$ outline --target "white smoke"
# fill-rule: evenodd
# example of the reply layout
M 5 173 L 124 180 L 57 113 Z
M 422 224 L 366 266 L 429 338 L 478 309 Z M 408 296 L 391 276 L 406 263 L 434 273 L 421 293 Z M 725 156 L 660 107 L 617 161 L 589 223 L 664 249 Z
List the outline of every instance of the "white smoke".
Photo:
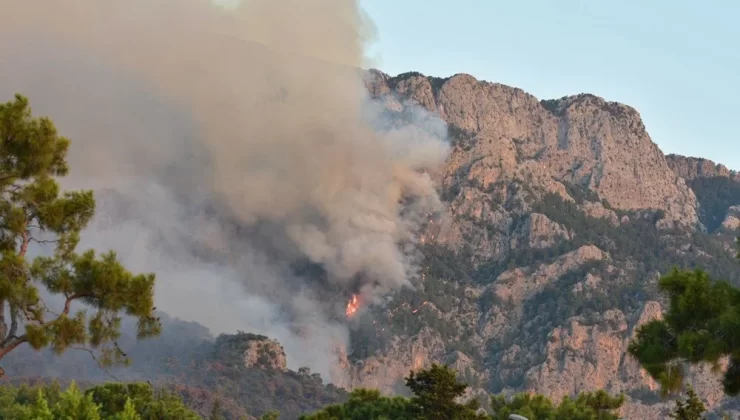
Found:
M 326 376 L 332 347 L 347 340 L 346 328 L 325 305 L 327 298 L 341 306 L 346 296 L 324 296 L 290 270 L 289 263 L 305 258 L 325 268 L 330 284 L 348 293 L 361 290 L 373 297 L 404 286 L 414 271 L 413 252 L 401 244 L 413 243 L 418 221 L 440 203 L 427 173 L 443 161 L 447 152 L 444 126 L 420 114 L 414 124 L 381 134 L 368 122 L 382 118 L 378 107 L 370 106 L 359 68 L 364 65 L 364 47 L 375 31 L 355 0 L 251 0 L 227 10 L 204 0 L 23 0 L 0 0 L 0 100 L 18 92 L 28 96 L 36 114 L 50 115 L 62 134 L 72 139 L 70 178 L 63 180 L 66 188 L 95 188 L 100 201 L 99 215 L 86 232 L 81 246 L 116 250 L 131 270 L 157 273 L 157 307 L 173 315 L 200 322 L 217 332 L 250 331 L 275 337 L 285 345 L 291 367 L 308 365 Z

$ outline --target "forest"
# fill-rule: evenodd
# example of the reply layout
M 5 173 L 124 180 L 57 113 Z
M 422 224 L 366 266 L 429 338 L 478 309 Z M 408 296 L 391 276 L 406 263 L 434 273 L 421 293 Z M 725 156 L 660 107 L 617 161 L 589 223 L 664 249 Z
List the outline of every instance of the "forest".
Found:
M 177 386 L 177 380 L 162 383 L 122 380 L 94 384 L 20 380 L 1 370 L 4 363 L 17 354 L 45 351 L 57 358 L 74 349 L 88 352 L 102 371 L 109 368 L 124 373 L 132 355 L 120 344 L 126 340 L 141 340 L 167 334 L 168 321 L 154 307 L 155 273 L 133 273 L 123 266 L 113 251 L 77 250 L 80 234 L 96 212 L 93 191 L 62 191 L 58 181 L 69 172 L 66 156 L 71 141 L 59 134 L 50 118 L 32 116 L 28 100 L 20 95 L 0 106 L 0 252 L 0 419 L 186 419 L 190 418 L 235 419 L 258 415 L 262 418 L 345 419 L 506 419 L 512 413 L 532 419 L 617 419 L 625 397 L 604 392 L 582 393 L 555 403 L 540 394 L 492 395 L 482 411 L 480 399 L 459 402 L 469 385 L 459 380 L 462 373 L 438 364 L 410 373 L 404 380 L 411 396 L 386 397 L 376 390 L 357 389 L 349 393 L 327 384 L 309 371 L 274 372 L 229 366 L 214 358 L 210 340 L 188 345 L 191 354 L 166 366 L 154 357 L 150 368 L 172 378 L 188 376 L 198 382 Z M 730 281 L 714 279 L 701 269 L 670 269 L 676 262 L 672 254 L 663 250 L 654 223 L 663 216 L 658 212 L 620 214 L 634 221 L 625 229 L 617 230 L 605 222 L 586 217 L 572 204 L 550 194 L 534 209 L 567 226 L 578 227 L 576 243 L 556 245 L 553 256 L 585 243 L 597 243 L 619 258 L 640 260 L 645 270 L 663 272 L 656 291 L 670 301 L 663 318 L 641 326 L 628 351 L 661 386 L 665 396 L 675 398 L 674 419 L 703 419 L 704 405 L 684 382 L 686 364 L 717 363 L 723 358 L 730 360 L 722 375 L 726 395 L 740 394 L 740 290 L 734 285 L 739 273 L 719 273 Z M 439 279 L 451 274 L 476 283 L 482 276 L 460 267 L 440 249 L 438 263 L 428 266 L 430 281 L 440 281 L 425 298 L 444 306 L 443 297 L 460 292 Z M 549 289 L 530 304 L 540 307 L 550 305 L 565 318 L 570 311 L 601 303 L 597 301 L 571 301 Z M 514 261 L 493 262 L 482 269 L 497 272 L 510 265 L 545 259 L 548 255 L 513 255 Z M 725 197 L 728 186 L 701 185 L 700 200 L 713 196 Z M 52 311 L 41 298 L 41 291 L 58 297 L 63 304 L 61 311 Z M 54 249 L 51 254 L 31 257 L 28 249 L 36 244 L 52 245 Z M 123 337 L 122 324 L 134 322 L 136 337 Z M 575 277 L 603 268 L 596 263 L 571 274 Z M 711 207 L 706 207 L 705 221 L 713 229 L 716 218 Z M 437 330 L 448 328 L 441 319 L 419 318 L 422 323 L 438 323 Z M 275 411 L 267 399 L 279 401 L 284 410 Z M 610 295 L 598 299 L 629 299 L 628 295 Z

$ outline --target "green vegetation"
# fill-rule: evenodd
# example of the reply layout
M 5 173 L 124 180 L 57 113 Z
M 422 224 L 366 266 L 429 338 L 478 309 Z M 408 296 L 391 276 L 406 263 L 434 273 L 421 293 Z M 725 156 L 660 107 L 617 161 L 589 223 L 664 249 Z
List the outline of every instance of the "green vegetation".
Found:
M 687 386 L 686 393 L 687 393 L 687 397 L 685 401 L 677 400 L 675 403 L 675 409 L 669 415 L 670 418 L 677 420 L 701 420 L 706 410 L 704 403 L 699 398 L 691 386 Z
M 472 399 L 465 403 L 460 403 L 456 401 L 464 395 L 467 385 L 457 380 L 455 371 L 445 366 L 433 365 L 430 368 L 411 373 L 406 379 L 406 384 L 413 394 L 412 398 L 398 397 L 384 397 L 376 390 L 357 389 L 351 394 L 348 402 L 330 406 L 313 414 L 301 416 L 303 420 L 342 420 L 346 419 L 369 420 L 391 419 L 408 420 L 414 419 L 447 420 L 479 419 L 506 420 L 510 414 L 518 414 L 534 420 L 614 420 L 618 418 L 617 412 L 624 402 L 624 396 L 613 397 L 602 391 L 594 393 L 584 393 L 572 398 L 565 398 L 558 406 L 542 395 L 517 394 L 511 398 L 500 396 L 490 397 L 493 414 L 487 415 L 481 411 L 477 400 Z
M 518 249 L 499 259 L 483 261 L 477 267 L 470 263 L 473 254 L 465 248 L 457 253 L 440 246 L 428 245 L 422 248 L 425 256 L 425 286 L 414 292 L 405 292 L 388 307 L 391 311 L 400 308 L 383 326 L 386 330 L 378 334 L 382 339 L 385 332 L 393 330 L 389 337 L 401 334 L 413 335 L 425 325 L 433 325 L 433 311 L 412 314 L 401 306 L 406 302 L 429 301 L 443 312 L 450 308 L 478 305 L 484 313 L 494 306 L 508 308 L 509 302 L 501 302 L 490 290 L 477 299 L 465 299 L 463 285 L 471 284 L 487 285 L 505 271 L 517 267 L 533 267 L 554 262 L 558 257 L 586 245 L 594 245 L 610 254 L 610 261 L 593 261 L 573 269 L 551 282 L 535 295 L 524 301 L 522 319 L 528 320 L 510 335 L 491 340 L 485 354 L 485 362 L 495 369 L 501 362 L 502 352 L 515 343 L 526 348 L 542 348 L 550 331 L 570 318 L 579 316 L 585 324 L 603 323 L 601 316 L 607 309 L 618 309 L 627 315 L 639 311 L 647 300 L 662 300 L 656 279 L 676 266 L 685 269 L 702 268 L 720 278 L 725 278 L 732 284 L 740 284 L 740 265 L 726 249 L 725 238 L 698 232 L 689 232 L 680 229 L 659 230 L 655 224 L 665 216 L 662 211 L 621 211 L 613 209 L 608 202 L 601 200 L 603 206 L 615 212 L 621 223 L 614 225 L 609 220 L 587 216 L 578 206 L 583 203 L 601 201 L 594 192 L 580 185 L 565 185 L 574 202 L 566 201 L 556 194 L 545 194 L 530 201 L 531 211 L 543 214 L 574 233 L 572 240 L 562 240 L 545 249 Z M 447 325 L 440 325 L 442 339 L 453 343 L 478 363 L 483 363 L 483 355 L 475 348 L 466 349 L 466 331 L 454 330 L 446 336 Z M 488 388 L 495 393 L 506 387 L 520 387 L 523 376 L 523 370 L 509 369 L 510 376 L 498 375 Z M 575 291 L 574 286 L 584 280 L 588 273 L 601 281 L 597 288 Z M 540 363 L 545 355 L 532 353 L 525 356 L 529 365 Z M 497 232 L 492 227 L 475 224 L 482 231 L 489 231 L 491 235 L 508 234 L 512 232 Z M 515 230 L 527 218 L 525 213 L 519 220 L 514 220 L 510 229 Z M 509 209 L 512 203 L 505 201 L 491 204 Z M 494 201 L 498 196 L 495 188 L 489 191 Z M 526 185 L 512 185 L 507 188 L 527 189 Z M 367 338 L 371 346 L 377 343 Z
M 624 396 L 613 397 L 603 391 L 592 393 L 583 393 L 574 398 L 566 397 L 557 405 L 553 404 L 551 400 L 541 395 L 519 394 L 508 400 L 501 396 L 492 396 L 492 408 L 496 414 L 491 417 L 495 420 L 507 420 L 510 414 L 517 414 L 530 419 L 559 420 L 615 420 L 619 418 L 617 412 L 624 402 Z
M 574 232 L 574 238 L 569 241 L 562 241 L 550 248 L 542 250 L 526 250 L 511 256 L 504 261 L 492 262 L 482 268 L 483 275 L 478 277 L 490 279 L 511 266 L 529 266 L 553 261 L 556 257 L 585 245 L 594 245 L 609 253 L 613 265 L 633 268 L 618 272 L 607 270 L 607 264 L 600 262 L 589 263 L 564 275 L 526 303 L 533 317 L 538 313 L 555 314 L 554 325 L 572 316 L 602 312 L 607 309 L 617 308 L 625 312 L 636 310 L 646 299 L 659 299 L 658 291 L 652 281 L 658 273 L 666 273 L 675 267 L 688 268 L 703 267 L 715 275 L 727 278 L 734 283 L 740 280 L 740 266 L 723 247 L 720 241 L 698 232 L 688 235 L 677 232 L 659 232 L 654 224 L 663 217 L 662 212 L 616 212 L 619 217 L 627 216 L 629 221 L 618 226 L 611 225 L 608 220 L 589 217 L 577 208 L 577 203 L 596 199 L 581 187 L 569 186 L 569 192 L 575 198 L 576 203 L 567 202 L 557 195 L 547 193 L 542 201 L 533 205 L 533 211 L 545 214 L 548 218 L 565 226 Z M 587 295 L 582 293 L 572 293 L 571 288 L 589 272 L 598 276 L 603 280 L 598 290 Z
M 565 201 L 557 194 L 546 194 L 542 200 L 533 206 L 533 212 L 542 213 L 553 221 L 561 224 L 575 231 L 575 240 L 567 242 L 571 249 L 576 249 L 581 246 L 592 244 L 609 253 L 615 259 L 635 259 L 643 265 L 643 271 L 647 272 L 673 265 L 674 258 L 667 258 L 665 244 L 661 243 L 661 237 L 654 223 L 663 217 L 662 212 L 617 212 L 619 217 L 628 216 L 630 221 L 619 226 L 615 226 L 605 219 L 599 219 L 587 216 L 578 208 L 576 203 Z
M 376 390 L 357 389 L 350 394 L 349 401 L 343 404 L 332 405 L 310 415 L 304 415 L 299 418 L 302 420 L 375 420 L 396 419 L 400 420 L 411 419 L 410 412 L 410 403 L 408 399 L 403 397 L 384 397 Z
M 49 346 L 58 354 L 74 346 L 88 346 L 100 351 L 100 363 L 107 365 L 128 360 L 116 343 L 120 335 L 121 313 L 138 319 L 138 338 L 158 335 L 160 326 L 153 314 L 153 289 L 155 278 L 153 274 L 132 275 L 118 262 L 113 251 L 97 257 L 92 250 L 79 254 L 74 252 L 82 230 L 94 215 L 95 202 L 91 191 L 61 192 L 56 179 L 68 173 L 66 157 L 70 141 L 59 136 L 53 123 L 47 118 L 34 118 L 26 98 L 16 94 L 15 100 L 0 106 L 0 254 L 0 360 L 23 343 L 27 343 L 36 350 Z M 39 298 L 39 286 L 65 299 L 63 308 L 55 313 Z M 27 253 L 32 244 L 52 244 L 54 248 L 53 256 L 40 256 L 28 262 Z M 89 319 L 83 310 L 72 313 L 72 305 L 78 301 L 85 303 L 93 313 Z M 25 331 L 18 331 L 21 324 Z
M 67 352 L 58 356 L 48 349 L 38 352 L 15 352 L 9 355 L 7 363 L 8 380 L 12 379 L 15 384 L 31 381 L 40 376 L 48 376 L 50 371 L 63 377 L 82 378 L 96 382 L 115 380 L 121 382 L 150 381 L 155 388 L 168 390 L 182 397 L 185 404 L 205 417 L 211 414 L 212 404 L 218 399 L 221 411 L 226 419 L 237 419 L 245 415 L 260 416 L 279 409 L 283 419 L 297 418 L 301 413 L 314 411 L 330 404 L 347 401 L 348 391 L 322 382 L 321 378 L 307 369 L 296 371 L 273 371 L 256 368 L 247 368 L 237 362 L 227 350 L 216 342 L 238 341 L 249 334 L 224 335 L 212 338 L 201 325 L 170 318 L 163 314 L 156 314 L 161 318 L 162 334 L 155 339 L 136 341 L 136 323 L 123 321 L 120 343 L 132 361 L 129 365 L 106 369 L 113 377 L 101 370 L 86 352 Z
M 665 217 L 662 211 L 626 212 L 612 209 L 608 202 L 602 200 L 603 206 L 614 211 L 619 219 L 627 218 L 615 226 L 609 220 L 590 217 L 578 208 L 579 203 L 599 201 L 599 197 L 587 188 L 568 184 L 566 188 L 575 201 L 565 201 L 557 194 L 544 194 L 541 199 L 531 202 L 531 211 L 543 214 L 574 233 L 573 239 L 560 241 L 545 249 L 519 249 L 496 260 L 482 261 L 477 267 L 471 263 L 473 253 L 466 248 L 456 252 L 437 244 L 428 244 L 421 247 L 424 257 L 424 286 L 413 291 L 404 290 L 386 307 L 369 315 L 351 335 L 354 359 L 361 359 L 385 349 L 392 338 L 398 336 L 413 336 L 427 326 L 439 334 L 441 338 L 473 359 L 476 364 L 488 363 L 496 366 L 500 363 L 502 352 L 514 343 L 541 348 L 549 332 L 571 317 L 580 316 L 586 324 L 601 322 L 600 314 L 609 309 L 618 309 L 628 315 L 640 310 L 646 300 L 661 300 L 656 278 L 676 266 L 688 269 L 702 267 L 716 276 L 726 278 L 732 283 L 740 282 L 740 265 L 724 247 L 724 239 L 699 232 L 688 232 L 677 230 L 659 231 L 655 223 Z M 524 302 L 522 318 L 528 320 L 510 336 L 493 339 L 484 354 L 466 338 L 472 333 L 463 326 L 462 330 L 439 315 L 432 307 L 444 313 L 466 307 L 477 308 L 484 312 L 495 306 L 507 307 L 508 302 L 500 302 L 490 289 L 479 298 L 465 297 L 465 286 L 487 285 L 506 270 L 518 267 L 533 267 L 554 262 L 557 258 L 586 245 L 593 245 L 610 254 L 610 261 L 592 261 L 571 270 L 552 282 Z M 511 377 L 497 376 L 489 390 L 497 392 L 505 386 L 520 386 L 523 379 L 523 371 L 508 370 L 516 373 Z M 573 286 L 583 281 L 587 273 L 601 280 L 596 288 L 575 292 Z M 539 363 L 544 355 L 530 354 L 531 363 Z M 525 215 L 512 223 L 512 230 L 525 221 Z M 480 231 L 492 230 L 490 226 L 481 225 Z M 504 202 L 496 204 L 507 208 L 512 203 Z M 413 312 L 427 301 L 429 306 Z M 526 184 L 515 188 L 527 190 Z
M 149 384 L 141 383 L 124 384 L 120 383 L 110 383 L 94 387 L 86 391 L 86 395 L 91 397 L 93 402 L 99 406 L 102 418 L 114 417 L 119 413 L 126 412 L 128 404 L 143 420 L 148 419 L 194 419 L 199 418 L 193 411 L 185 407 L 180 397 L 165 390 L 155 391 Z
M 540 103 L 546 110 L 555 116 L 558 117 L 562 116 L 563 111 L 560 108 L 567 96 L 565 96 L 559 99 L 553 99 L 541 100 Z
M 548 248 L 518 250 L 504 259 L 485 262 L 472 277 L 485 284 L 507 269 L 550 262 L 559 256 L 585 245 L 594 245 L 609 253 L 612 259 L 618 261 L 629 260 L 635 264 L 635 271 L 644 277 L 635 281 L 642 282 L 656 272 L 666 272 L 676 266 L 683 268 L 703 267 L 715 275 L 724 277 L 731 281 L 740 281 L 740 272 L 738 264 L 723 248 L 719 241 L 701 232 L 659 231 L 655 223 L 664 217 L 662 210 L 631 212 L 614 210 L 620 219 L 626 216 L 630 220 L 617 226 L 604 219 L 590 217 L 578 208 L 578 204 L 587 201 L 599 201 L 592 191 L 576 185 L 567 185 L 568 192 L 576 202 L 566 201 L 557 194 L 547 193 L 540 200 L 533 203 L 531 211 L 541 214 L 573 231 L 573 240 L 559 242 Z M 685 249 L 681 254 L 675 251 L 680 248 Z M 604 201 L 603 206 L 610 208 L 609 203 Z M 515 226 L 522 221 L 515 221 Z
M 95 202 L 91 191 L 62 192 L 56 180 L 68 173 L 66 158 L 69 141 L 58 135 L 51 120 L 33 117 L 25 97 L 0 105 L 0 300 L 0 359 L 13 374 L 38 372 L 70 354 L 64 350 L 79 348 L 100 352 L 95 361 L 107 366 L 135 360 L 130 369 L 114 371 L 129 378 L 149 378 L 157 385 L 117 382 L 80 390 L 74 383 L 64 390 L 57 384 L 32 387 L 4 385 L 0 389 L 0 419 L 72 418 L 91 419 L 186 419 L 201 416 L 223 420 L 258 414 L 264 419 L 291 418 L 325 407 L 303 419 L 504 419 L 514 413 L 533 419 L 614 419 L 625 399 L 601 392 L 581 394 L 557 404 L 540 395 L 491 396 L 492 415 L 480 414 L 478 399 L 459 403 L 467 387 L 450 368 L 437 365 L 408 375 L 405 382 L 412 397 L 385 397 L 375 390 L 346 391 L 323 383 L 321 377 L 304 368 L 292 373 L 244 367 L 241 357 L 243 342 L 266 337 L 246 334 L 213 338 L 196 326 L 173 321 L 162 345 L 137 339 L 161 334 L 160 320 L 153 312 L 154 274 L 131 274 L 117 261 L 115 253 L 75 252 L 80 233 L 94 215 Z M 560 241 L 547 248 L 517 250 L 500 259 L 474 265 L 469 247 L 457 253 L 438 245 L 421 246 L 425 259 L 423 287 L 403 290 L 382 311 L 372 312 L 351 333 L 354 360 L 384 350 L 393 337 L 417 335 L 426 326 L 448 343 L 447 350 L 461 350 L 477 365 L 495 366 L 503 351 L 515 341 L 526 347 L 545 340 L 552 328 L 578 315 L 588 324 L 606 309 L 617 308 L 632 314 L 646 299 L 657 299 L 661 290 L 671 301 L 664 319 L 643 325 L 628 351 L 670 392 L 682 389 L 685 364 L 731 360 L 724 374 L 725 391 L 732 396 L 740 393 L 740 291 L 732 285 L 740 279 L 737 263 L 712 235 L 677 230 L 659 231 L 655 224 L 664 217 L 663 211 L 615 212 L 619 218 L 628 218 L 616 227 L 607 220 L 586 216 L 577 205 L 600 200 L 593 191 L 574 185 L 565 185 L 575 202 L 569 202 L 554 194 L 545 194 L 541 200 L 525 200 L 532 210 L 574 231 L 574 239 Z M 437 314 L 469 306 L 486 310 L 495 305 L 506 307 L 512 303 L 498 301 L 491 291 L 479 298 L 466 296 L 466 286 L 486 285 L 507 269 L 545 264 L 584 245 L 594 245 L 610 254 L 610 262 L 595 261 L 570 270 L 523 303 L 522 318 L 529 320 L 508 337 L 496 337 L 486 350 L 486 360 L 469 338 L 473 331 Z M 711 233 L 718 228 L 728 208 L 740 195 L 740 185 L 725 178 L 696 179 L 691 185 L 701 204 L 701 219 Z M 690 387 L 685 401 L 677 400 L 673 419 L 698 419 L 706 409 Z M 456 148 L 473 148 L 474 136 L 450 125 Z M 63 298 L 62 311 L 52 312 L 38 296 L 41 289 Z M 589 274 L 602 279 L 599 288 L 585 292 L 572 291 Z M 27 250 L 34 245 L 51 245 L 54 253 L 30 260 Z M 522 369 L 488 388 L 521 385 Z M 62 368 L 74 373 L 85 372 L 89 365 L 76 359 Z M 509 206 L 505 198 L 495 194 L 497 185 L 488 185 L 492 205 Z M 476 221 L 476 227 L 490 235 L 506 233 Z M 550 112 L 557 113 L 562 101 L 542 101 Z M 264 350 L 259 361 L 268 366 L 276 355 Z M 12 351 L 25 343 L 42 352 Z M 533 365 L 541 355 L 527 353 L 525 364 Z M 526 184 L 513 183 L 507 189 L 531 191 Z M 126 328 L 124 314 L 136 320 L 134 328 Z M 87 304 L 88 311 L 72 311 L 77 303 Z M 404 74 L 388 82 L 395 83 L 417 74 Z M 525 215 L 512 222 L 512 230 L 524 221 Z M 668 271 L 656 286 L 651 280 Z M 713 281 L 706 272 L 729 281 Z M 412 114 L 401 112 L 396 118 L 412 118 Z M 478 378 L 464 371 L 467 382 Z M 448 197 L 459 193 L 450 187 Z M 443 79 L 429 79 L 437 86 Z M 672 270 L 676 266 L 694 271 Z
M 461 419 L 473 419 L 483 417 L 475 414 L 479 407 L 479 402 L 473 398 L 464 404 L 457 403 L 456 399 L 464 395 L 467 385 L 457 381 L 455 371 L 445 366 L 433 364 L 430 368 L 416 372 L 412 371 L 405 381 L 406 386 L 410 389 L 413 395 L 410 401 L 410 407 L 414 417 L 432 420 Z
M 155 391 L 148 384 L 107 384 L 82 391 L 74 382 L 64 391 L 57 383 L 34 387 L 25 386 L 15 387 L 8 385 L 0 386 L 0 419 L 26 420 L 63 419 L 95 420 L 100 419 L 123 420 L 178 420 L 201 419 L 196 413 L 184 406 L 181 398 L 164 391 Z
M 433 364 L 430 368 L 416 372 L 412 371 L 405 381 L 406 385 L 414 395 L 410 398 L 398 397 L 384 397 L 376 390 L 359 389 L 352 393 L 348 402 L 330 406 L 313 414 L 301 416 L 301 420 L 334 420 L 355 419 L 359 420 L 388 419 L 416 419 L 445 420 L 484 419 L 489 417 L 476 413 L 479 407 L 478 400 L 472 399 L 462 405 L 455 400 L 464 395 L 467 385 L 457 380 L 455 371 L 445 366 Z
M 449 78 L 442 78 L 430 76 L 426 76 L 420 72 L 412 71 L 399 74 L 393 77 L 388 78 L 387 82 L 389 86 L 393 89 L 400 83 L 414 77 L 418 77 L 427 79 L 430 83 L 432 87 L 435 91 L 441 88 L 442 86 Z
M 638 328 L 636 339 L 631 342 L 628 350 L 654 378 L 660 382 L 666 393 L 676 391 L 682 388 L 685 374 L 685 365 L 707 362 L 717 366 L 722 357 L 729 357 L 729 364 L 724 373 L 723 385 L 726 393 L 732 395 L 740 394 L 740 289 L 734 287 L 725 281 L 713 281 L 708 274 L 700 270 L 688 271 L 673 270 L 660 280 L 660 289 L 669 296 L 669 306 L 662 320 L 655 320 Z
M 700 220 L 705 226 L 709 232 L 714 232 L 720 227 L 726 215 L 728 208 L 734 205 L 740 204 L 737 197 L 740 197 L 740 182 L 735 181 L 727 177 L 699 177 L 687 183 L 694 192 L 700 205 Z

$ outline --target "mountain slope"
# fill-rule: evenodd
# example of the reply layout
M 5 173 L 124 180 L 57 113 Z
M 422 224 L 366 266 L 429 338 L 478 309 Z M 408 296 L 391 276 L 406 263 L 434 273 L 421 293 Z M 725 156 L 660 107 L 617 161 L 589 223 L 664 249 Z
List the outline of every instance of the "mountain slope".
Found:
M 439 190 L 449 204 L 445 220 L 428 228 L 424 279 L 416 292 L 405 291 L 387 308 L 370 313 L 364 322 L 389 323 L 375 337 L 377 344 L 367 351 L 369 328 L 359 321 L 354 349 L 344 362 L 351 373 L 347 385 L 377 386 L 392 391 L 405 371 L 433 360 L 451 363 L 480 388 L 493 392 L 532 390 L 557 398 L 580 391 L 603 388 L 613 392 L 627 392 L 631 397 L 625 412 L 628 418 L 659 416 L 667 407 L 657 399 L 656 386 L 624 352 L 637 325 L 661 315 L 661 298 L 654 289 L 658 274 L 674 267 L 704 266 L 714 275 L 737 282 L 740 271 L 731 246 L 731 232 L 710 235 L 701 231 L 700 212 L 709 207 L 733 211 L 725 203 L 740 204 L 740 195 L 729 189 L 722 201 L 692 189 L 696 184 L 651 141 L 636 110 L 588 94 L 541 102 L 519 89 L 478 81 L 466 74 L 442 80 L 412 73 L 391 77 L 372 70 L 365 81 L 372 96 L 400 116 L 416 103 L 446 120 L 455 145 L 446 167 L 437 176 Z M 712 408 L 722 403 L 721 389 L 705 368 L 696 370 L 695 383 Z
M 704 267 L 713 275 L 740 284 L 740 266 L 734 257 L 733 239 L 740 224 L 740 180 L 734 172 L 705 160 L 663 154 L 650 138 L 636 110 L 589 94 L 542 101 L 516 88 L 480 81 L 463 74 L 442 80 L 412 72 L 394 77 L 373 70 L 365 73 L 369 96 L 385 106 L 389 121 L 408 119 L 420 106 L 445 121 L 453 147 L 445 166 L 433 175 L 446 207 L 442 218 L 428 221 L 419 247 L 424 257 L 420 276 L 413 285 L 394 294 L 385 305 L 365 308 L 348 323 L 351 330 L 351 346 L 340 351 L 335 385 L 346 387 L 376 387 L 386 392 L 405 392 L 401 379 L 411 370 L 435 361 L 454 366 L 476 395 L 527 390 L 544 393 L 556 399 L 582 391 L 600 389 L 628 394 L 624 418 L 661 418 L 670 404 L 659 398 L 656 385 L 625 352 L 636 326 L 660 316 L 664 302 L 655 287 L 659 275 L 673 267 Z M 132 369 L 114 371 L 123 380 L 147 380 L 178 388 L 191 404 L 206 413 L 217 396 L 233 414 L 260 415 L 271 409 L 280 409 L 286 419 L 345 398 L 347 394 L 305 370 L 290 372 L 276 344 L 269 344 L 268 356 L 255 351 L 266 338 L 239 334 L 215 339 L 201 326 L 168 320 L 161 338 L 140 343 L 122 343 L 136 361 Z M 6 369 L 10 375 L 82 377 L 98 380 L 106 379 L 84 353 L 65 355 L 60 362 L 48 353 L 15 353 Z M 701 367 L 693 370 L 691 380 L 710 409 L 732 408 L 711 370 Z
M 740 211 L 738 198 L 740 194 L 740 174 L 727 168 L 723 165 L 715 163 L 706 159 L 686 157 L 675 155 L 666 156 L 669 165 L 678 176 L 682 177 L 695 193 L 699 206 L 699 218 L 706 229 L 710 232 L 737 230 L 740 225 L 739 217 Z
M 7 375 L 0 382 L 27 383 L 60 379 L 64 382 L 75 379 L 82 386 L 108 381 L 147 381 L 156 386 L 171 389 L 182 396 L 186 404 L 204 416 L 208 416 L 214 403 L 219 401 L 228 419 L 257 417 L 273 410 L 279 410 L 283 419 L 295 419 L 302 413 L 314 411 L 330 404 L 345 401 L 348 393 L 332 385 L 326 385 L 318 374 L 312 374 L 309 369 L 287 370 L 284 350 L 278 343 L 263 336 L 241 333 L 212 337 L 206 328 L 196 323 L 183 321 L 161 314 L 163 329 L 162 335 L 153 339 L 139 341 L 135 339 L 136 326 L 131 323 L 123 325 L 124 335 L 119 342 L 133 361 L 130 366 L 104 370 L 99 367 L 87 352 L 70 350 L 59 356 L 48 350 L 33 352 L 28 347 L 10 354 L 6 363 Z

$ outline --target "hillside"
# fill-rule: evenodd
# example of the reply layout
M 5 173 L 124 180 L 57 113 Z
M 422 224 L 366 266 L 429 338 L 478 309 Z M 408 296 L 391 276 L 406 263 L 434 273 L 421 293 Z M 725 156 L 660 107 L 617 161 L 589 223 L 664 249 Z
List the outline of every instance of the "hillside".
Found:
M 636 326 L 661 315 L 663 302 L 654 287 L 659 274 L 671 268 L 702 266 L 713 275 L 740 284 L 740 268 L 731 245 L 740 223 L 740 176 L 710 161 L 664 154 L 651 139 L 636 109 L 586 94 L 541 101 L 520 89 L 481 81 L 463 73 L 443 80 L 411 72 L 394 77 L 372 70 L 366 73 L 366 86 L 372 98 L 384 106 L 388 120 L 405 120 L 419 106 L 445 121 L 453 149 L 443 168 L 432 176 L 446 207 L 443 215 L 424 226 L 422 271 L 414 286 L 393 294 L 386 305 L 364 308 L 349 321 L 351 345 L 340 351 L 337 376 L 322 379 L 306 370 L 288 371 L 282 347 L 266 337 L 242 334 L 214 338 L 200 325 L 165 318 L 164 336 L 136 344 L 131 337 L 121 342 L 135 362 L 131 368 L 111 372 L 122 380 L 147 380 L 178 389 L 189 403 L 205 413 L 217 397 L 232 415 L 259 415 L 276 408 L 288 419 L 347 397 L 341 388 L 376 387 L 386 392 L 405 392 L 400 382 L 409 370 L 437 361 L 452 365 L 478 393 L 506 393 L 524 390 L 543 393 L 555 399 L 582 391 L 602 389 L 629 395 L 624 418 L 661 418 L 668 404 L 659 398 L 656 385 L 624 352 Z M 8 360 L 6 371 L 10 377 L 62 377 L 99 381 L 107 378 L 84 353 L 69 353 L 59 360 L 47 353 L 18 352 Z M 734 409 L 708 368 L 695 369 L 692 382 L 711 409 Z
M 346 363 L 352 373 L 348 384 L 394 389 L 395 381 L 407 370 L 431 360 L 447 361 L 488 392 L 531 390 L 559 398 L 581 390 L 606 389 L 612 392 L 626 392 L 631 397 L 625 414 L 630 418 L 655 418 L 666 408 L 658 399 L 655 385 L 624 352 L 635 327 L 661 314 L 661 301 L 653 286 L 659 274 L 673 267 L 701 266 L 717 277 L 740 280 L 732 246 L 740 194 L 736 175 L 720 167 L 714 171 L 682 170 L 707 165 L 691 158 L 666 157 L 652 141 L 635 109 L 586 94 L 542 102 L 517 88 L 479 81 L 466 74 L 440 80 L 414 73 L 393 77 L 370 71 L 366 83 L 373 97 L 400 114 L 414 102 L 446 120 L 454 140 L 453 152 L 438 177 L 439 192 L 449 204 L 444 222 L 429 227 L 425 278 L 418 293 L 405 292 L 388 309 L 367 315 L 390 322 L 377 349 L 353 351 Z M 707 371 L 699 370 L 693 378 L 701 394 L 714 409 L 723 403 L 721 389 Z M 424 307 L 412 315 L 406 302 L 416 301 Z
M 320 376 L 306 369 L 295 371 L 287 370 L 285 354 L 279 343 L 263 336 L 240 332 L 212 337 L 207 329 L 197 324 L 170 318 L 162 313 L 163 334 L 156 339 L 136 342 L 135 337 L 135 325 L 124 325 L 125 336 L 119 341 L 133 361 L 131 366 L 101 370 L 87 352 L 70 350 L 60 357 L 49 351 L 38 352 L 24 351 L 12 353 L 6 364 L 7 377 L 0 380 L 12 383 L 30 383 L 60 379 L 64 382 L 76 379 L 82 386 L 107 381 L 147 381 L 156 386 L 172 389 L 182 396 L 187 404 L 205 417 L 217 399 L 229 419 L 263 415 L 272 410 L 279 410 L 284 418 L 297 418 L 299 414 L 317 410 L 329 404 L 344 401 L 347 395 L 345 391 L 332 385 L 326 385 Z

